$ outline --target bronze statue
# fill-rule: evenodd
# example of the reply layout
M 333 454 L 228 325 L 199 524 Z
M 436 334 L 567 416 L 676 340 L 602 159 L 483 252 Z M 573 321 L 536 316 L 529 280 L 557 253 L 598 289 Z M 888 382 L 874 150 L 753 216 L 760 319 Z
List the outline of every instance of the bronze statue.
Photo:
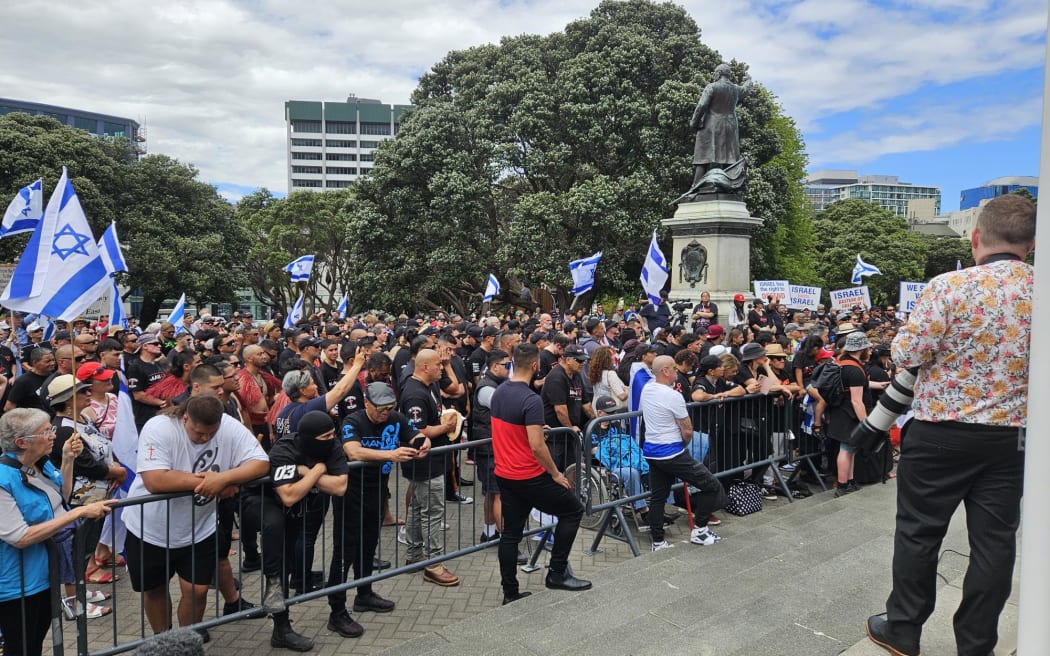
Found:
M 692 116 L 690 125 L 696 132 L 693 158 L 694 174 L 692 188 L 675 202 L 702 193 L 722 192 L 737 193 L 742 189 L 746 170 L 746 162 L 740 152 L 737 114 L 736 108 L 741 96 L 749 92 L 754 84 L 748 76 L 743 85 L 737 85 L 730 78 L 731 70 L 728 64 L 722 63 L 714 71 L 716 79 L 705 87 Z

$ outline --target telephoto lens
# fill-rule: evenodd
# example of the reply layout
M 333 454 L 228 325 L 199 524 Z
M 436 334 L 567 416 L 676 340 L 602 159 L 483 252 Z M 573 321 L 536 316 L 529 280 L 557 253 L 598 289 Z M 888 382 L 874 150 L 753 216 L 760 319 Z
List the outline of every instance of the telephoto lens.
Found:
M 913 393 L 918 367 L 899 371 L 881 397 L 878 403 L 868 416 L 852 431 L 850 443 L 861 448 L 873 448 L 877 451 L 881 449 L 885 442 L 882 438 L 886 435 L 896 420 L 910 409 L 913 399 Z

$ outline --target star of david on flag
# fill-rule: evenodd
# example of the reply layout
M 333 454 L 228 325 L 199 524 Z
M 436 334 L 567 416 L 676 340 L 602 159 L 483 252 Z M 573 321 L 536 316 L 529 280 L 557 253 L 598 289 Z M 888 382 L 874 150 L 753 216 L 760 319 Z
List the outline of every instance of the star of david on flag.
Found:
M 67 170 L 63 167 L 62 175 L 46 206 L 43 218 L 34 230 L 9 282 L 0 297 L 0 304 L 12 310 L 42 314 L 54 319 L 72 321 L 105 292 L 110 284 L 109 275 L 73 186 L 69 180 Z
M 43 217 L 43 201 L 42 178 L 21 189 L 9 205 L 0 224 L 0 238 L 10 235 L 34 231 Z
M 291 282 L 308 282 L 311 274 L 315 256 L 312 254 L 305 255 L 295 260 L 287 265 L 284 270 L 290 273 L 291 277 Z
M 853 272 L 851 282 L 856 285 L 862 284 L 862 279 L 864 276 L 877 275 L 881 275 L 881 271 L 874 266 L 866 263 L 862 260 L 860 255 L 858 252 L 856 259 L 856 263 Z
M 603 253 L 600 251 L 590 257 L 570 262 L 569 267 L 573 283 L 572 294 L 578 296 L 592 289 L 594 285 L 596 269 Z

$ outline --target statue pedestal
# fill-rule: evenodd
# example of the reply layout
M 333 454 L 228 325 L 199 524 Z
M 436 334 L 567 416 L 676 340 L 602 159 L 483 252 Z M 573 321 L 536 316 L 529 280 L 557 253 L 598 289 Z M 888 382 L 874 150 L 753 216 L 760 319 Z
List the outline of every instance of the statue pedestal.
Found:
M 670 275 L 671 285 L 669 296 L 670 301 L 688 299 L 695 303 L 699 302 L 701 292 L 707 291 L 719 309 L 718 322 L 726 326 L 733 295 L 743 293 L 750 299 L 753 295 L 750 273 L 750 244 L 752 231 L 763 223 L 763 219 L 751 216 L 743 202 L 722 196 L 715 196 L 709 199 L 679 204 L 673 217 L 662 221 L 663 226 L 669 227 L 673 238 Z M 689 281 L 690 272 L 686 262 L 695 260 L 706 253 L 706 267 L 699 280 Z

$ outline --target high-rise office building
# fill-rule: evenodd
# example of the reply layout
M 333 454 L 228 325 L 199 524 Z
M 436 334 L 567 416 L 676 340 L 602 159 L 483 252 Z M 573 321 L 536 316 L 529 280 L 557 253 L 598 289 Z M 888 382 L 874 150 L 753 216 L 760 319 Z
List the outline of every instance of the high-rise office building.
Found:
M 372 166 L 375 151 L 381 141 L 393 138 L 399 131 L 401 117 L 412 105 L 387 105 L 378 100 L 350 96 L 346 102 L 287 101 L 285 105 L 288 163 L 288 192 L 303 190 L 319 191 L 348 187 L 353 180 L 368 174 Z
M 134 147 L 136 154 L 141 155 L 145 154 L 145 129 L 132 119 L 83 110 L 5 98 L 0 98 L 0 115 L 19 112 L 35 115 L 49 116 L 68 126 L 84 130 L 96 136 L 107 136 L 124 137 L 130 140 Z
M 906 182 L 901 182 L 897 176 L 879 175 L 859 176 L 856 170 L 821 170 L 808 175 L 805 187 L 806 196 L 816 210 L 823 210 L 833 202 L 850 199 L 859 199 L 875 203 L 899 216 L 914 220 L 924 220 L 940 213 L 940 187 L 914 185 Z
M 992 199 L 1015 191 L 1019 189 L 1025 189 L 1034 197 L 1038 198 L 1038 177 L 1030 176 L 1007 176 L 994 179 L 978 187 L 963 190 L 960 195 L 960 211 L 978 207 L 982 201 Z

